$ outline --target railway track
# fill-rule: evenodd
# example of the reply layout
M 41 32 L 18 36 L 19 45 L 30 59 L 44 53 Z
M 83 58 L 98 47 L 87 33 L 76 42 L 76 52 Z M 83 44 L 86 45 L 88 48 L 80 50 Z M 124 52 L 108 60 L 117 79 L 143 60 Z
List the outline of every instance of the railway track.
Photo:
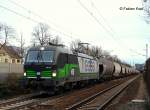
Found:
M 23 103 L 27 103 L 26 104 L 30 102 L 30 103 L 36 101 L 32 98 L 43 94 L 46 92 L 38 92 L 40 93 L 35 93 L 23 95 L 19 96 L 15 98 L 10 99 L 1 101 L 0 104 L 0 110 L 10 110 L 14 108 L 15 108 L 14 104 L 15 106 L 16 104 L 16 108 L 20 106 L 18 105 L 22 105 L 23 107 Z
M 7 100 L 1 103 L 0 104 L 0 110 L 35 110 L 38 105 L 49 100 L 58 99 L 62 98 L 65 94 L 54 96 L 49 96 L 49 95 L 45 97 L 45 96 L 40 98 L 37 96 L 43 95 L 41 94 L 44 93 L 43 94 L 46 92 L 42 92 L 42 93 L 31 94 L 29 94 L 29 95 L 16 98 Z
M 38 110 L 62 110 L 67 109 L 71 110 L 78 109 L 83 105 L 87 103 L 98 96 L 101 94 L 107 93 L 107 91 L 111 91 L 115 88 L 122 86 L 125 82 L 130 82 L 127 80 L 133 80 L 133 77 L 128 77 L 130 78 L 126 78 L 113 81 L 105 82 L 104 84 L 100 84 L 83 90 L 79 90 L 63 96 L 55 99 L 49 100 L 40 104 L 41 105 L 37 105 L 36 108 L 33 109 Z M 135 80 L 137 78 L 136 76 Z M 110 95 L 109 96 L 110 98 Z
M 125 82 L 121 84 L 116 85 L 111 87 L 99 92 L 99 93 L 93 95 L 79 102 L 74 104 L 67 108 L 65 109 L 70 110 L 76 110 L 74 109 L 81 110 L 104 110 L 110 102 L 114 99 L 125 89 L 136 79 L 140 76 L 138 76 L 134 78 L 129 80 L 130 81 Z
M 105 82 L 105 83 L 92 86 L 93 87 L 85 88 L 80 90 L 76 90 L 60 95 L 43 98 L 33 98 L 31 97 L 36 96 L 35 94 L 24 96 L 12 99 L 10 99 L 6 101 L 0 102 L 0 110 L 62 110 L 66 109 L 70 110 L 79 109 L 83 109 L 83 110 L 88 108 L 91 109 L 91 108 L 94 109 L 100 108 L 101 109 L 106 106 L 108 102 L 109 102 L 115 97 L 117 93 L 115 91 L 121 92 L 122 90 L 121 91 L 122 86 L 125 88 L 133 81 L 138 77 L 132 78 L 134 77 L 128 77 L 130 78 L 125 78 L 112 81 Z M 98 100 L 101 100 L 101 103 L 96 103 Z M 109 94 L 109 100 L 108 97 L 104 97 L 104 96 L 108 96 Z M 115 92 L 113 93 L 109 91 L 113 91 Z M 103 98 L 103 102 L 102 100 Z

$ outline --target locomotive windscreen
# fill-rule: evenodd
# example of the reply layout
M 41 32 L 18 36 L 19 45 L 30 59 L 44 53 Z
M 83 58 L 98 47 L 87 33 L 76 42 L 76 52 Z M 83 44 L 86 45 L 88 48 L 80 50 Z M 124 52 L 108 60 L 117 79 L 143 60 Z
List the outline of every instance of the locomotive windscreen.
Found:
M 54 51 L 40 50 L 36 51 L 29 51 L 27 55 L 26 62 L 53 62 L 54 56 Z

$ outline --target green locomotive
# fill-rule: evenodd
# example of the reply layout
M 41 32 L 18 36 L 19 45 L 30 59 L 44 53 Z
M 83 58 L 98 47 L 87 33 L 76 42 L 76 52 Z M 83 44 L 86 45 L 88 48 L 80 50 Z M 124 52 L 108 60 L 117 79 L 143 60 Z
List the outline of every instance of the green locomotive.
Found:
M 74 85 L 80 84 L 84 82 L 91 81 L 95 81 L 99 79 L 99 73 L 100 75 L 98 68 L 99 65 L 98 60 L 92 57 L 85 54 L 79 53 L 73 53 L 67 49 L 66 49 L 62 46 L 51 45 L 49 46 L 39 46 L 33 47 L 28 50 L 24 65 L 24 72 L 25 70 L 24 76 L 26 81 L 26 85 L 29 86 L 31 86 L 35 88 L 38 87 L 43 88 L 41 89 L 49 88 L 48 90 L 56 90 L 60 87 L 71 87 Z

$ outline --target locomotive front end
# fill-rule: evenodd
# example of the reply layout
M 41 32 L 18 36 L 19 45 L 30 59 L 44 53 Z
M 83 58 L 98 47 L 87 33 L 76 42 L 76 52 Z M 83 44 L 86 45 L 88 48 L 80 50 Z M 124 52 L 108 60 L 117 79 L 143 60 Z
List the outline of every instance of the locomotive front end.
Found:
M 25 73 L 24 71 L 24 76 L 26 79 L 28 83 L 28 85 L 32 85 L 32 86 L 36 87 L 40 85 L 42 87 L 47 86 L 51 86 L 55 85 L 53 80 L 57 77 L 57 74 L 55 62 L 55 50 L 50 48 L 40 47 L 36 48 L 31 48 L 28 52 L 25 60 L 24 69 Z

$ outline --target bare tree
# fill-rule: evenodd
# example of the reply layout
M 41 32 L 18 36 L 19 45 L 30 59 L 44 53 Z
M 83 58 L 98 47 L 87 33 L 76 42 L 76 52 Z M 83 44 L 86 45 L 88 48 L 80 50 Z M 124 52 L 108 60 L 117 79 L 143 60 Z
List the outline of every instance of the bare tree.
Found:
M 102 57 L 107 58 L 111 57 L 110 56 L 110 53 L 107 51 L 103 50 L 102 55 Z
M 143 0 L 143 2 L 144 10 L 146 14 L 145 21 L 148 23 L 150 23 L 150 0 Z
M 36 43 L 37 42 L 41 45 L 47 45 L 47 41 L 51 41 L 51 37 L 50 30 L 48 29 L 50 29 L 48 25 L 43 23 L 39 23 L 36 27 L 34 27 L 32 34 L 34 37 L 33 41 L 34 39 Z
M 49 40 L 49 42 L 53 43 L 54 44 L 62 44 L 61 39 L 57 34 L 55 37 L 54 35 L 54 38 Z
M 0 24 L 0 33 L 1 45 L 0 49 L 10 41 L 14 38 L 15 38 L 15 31 L 12 27 L 5 24 Z M 2 45 L 2 43 L 3 43 L 3 44 Z
M 77 40 L 71 42 L 70 47 L 70 49 L 74 52 L 78 52 L 86 54 L 90 54 L 89 45 L 88 47 L 89 43 L 85 43 L 81 42 L 78 38 Z
M 0 24 L 0 40 L 4 39 L 3 38 L 2 34 L 1 34 L 3 30 L 2 31 L 3 26 L 4 25 Z M 2 41 L 1 40 L 1 42 L 2 42 Z
M 84 43 L 82 42 L 78 39 L 74 41 L 73 40 L 70 46 L 70 49 L 74 52 L 78 52 L 87 54 L 92 56 L 95 57 L 99 58 L 102 57 L 102 52 L 103 52 L 101 48 L 102 47 L 94 46 L 89 46 L 89 43 Z
M 25 44 L 25 39 L 23 39 L 23 33 L 20 33 L 19 39 L 16 40 L 19 42 L 19 46 L 20 52 L 19 53 L 22 59 L 22 63 L 23 61 L 23 59 L 25 55 L 25 49 L 26 51 Z
M 0 24 L 0 33 L 2 30 L 3 26 L 4 25 Z M 1 35 L 0 38 L 2 37 Z
M 92 46 L 89 50 L 90 50 L 90 55 L 98 58 L 102 57 L 102 51 L 101 47 L 96 46 Z

